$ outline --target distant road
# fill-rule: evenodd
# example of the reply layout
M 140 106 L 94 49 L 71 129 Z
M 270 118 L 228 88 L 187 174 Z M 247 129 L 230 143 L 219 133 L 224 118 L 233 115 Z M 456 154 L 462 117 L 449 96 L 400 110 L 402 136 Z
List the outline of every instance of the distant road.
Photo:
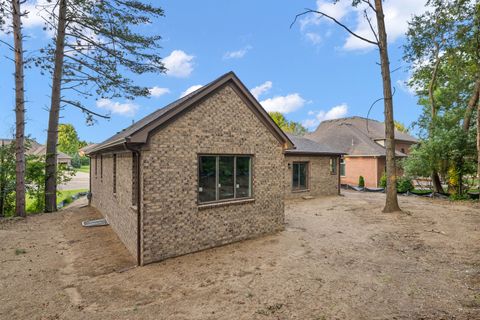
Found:
M 58 190 L 67 190 L 84 189 L 88 189 L 89 187 L 89 175 L 88 173 L 80 172 L 77 171 L 70 181 L 64 184 L 58 186 Z

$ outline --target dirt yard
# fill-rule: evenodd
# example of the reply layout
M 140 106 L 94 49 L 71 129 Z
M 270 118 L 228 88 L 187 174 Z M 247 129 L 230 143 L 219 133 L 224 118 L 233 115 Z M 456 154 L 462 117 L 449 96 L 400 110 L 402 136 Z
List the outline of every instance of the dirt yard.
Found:
M 137 268 L 134 261 L 109 227 L 83 228 L 79 225 L 82 220 L 99 217 L 98 213 L 78 202 L 73 207 L 58 213 L 33 216 L 25 220 L 0 221 L 0 319 L 303 319 L 480 319 L 480 207 L 470 204 L 453 204 L 448 201 L 400 197 L 401 205 L 409 214 L 381 214 L 384 195 L 345 192 L 345 196 L 286 202 L 286 231 L 265 237 L 233 244 Z

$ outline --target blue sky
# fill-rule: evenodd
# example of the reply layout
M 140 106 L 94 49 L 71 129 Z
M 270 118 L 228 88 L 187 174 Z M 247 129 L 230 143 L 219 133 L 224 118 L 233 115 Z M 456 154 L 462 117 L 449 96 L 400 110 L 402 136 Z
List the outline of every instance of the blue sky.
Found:
M 328 1 L 253 1 L 249 0 L 237 1 L 206 0 L 202 1 L 159 1 L 159 5 L 165 10 L 165 17 L 148 26 L 148 31 L 163 36 L 161 54 L 169 71 L 165 74 L 146 74 L 134 79 L 141 84 L 152 88 L 152 97 L 133 101 L 113 100 L 90 101 L 91 108 L 99 112 L 111 112 L 111 120 L 99 119 L 94 126 L 87 126 L 81 112 L 70 107 L 63 109 L 61 122 L 74 124 L 81 139 L 93 142 L 100 142 L 135 121 L 176 99 L 189 89 L 203 85 L 229 71 L 234 71 L 246 86 L 253 91 L 265 108 L 284 112 L 287 118 L 301 122 L 313 131 L 321 120 L 345 116 L 366 116 L 371 103 L 382 96 L 381 77 L 377 50 L 353 39 L 336 25 L 312 15 L 303 17 L 290 29 L 294 16 L 305 8 L 325 10 L 361 34 L 372 38 L 361 12 L 350 7 L 350 0 L 342 0 L 334 6 Z M 409 77 L 407 66 L 402 60 L 402 46 L 408 18 L 425 10 L 421 0 L 387 1 L 385 5 L 387 30 L 389 34 L 391 69 L 401 68 L 392 74 L 392 82 L 396 89 L 394 100 L 395 118 L 409 126 L 417 118 L 421 109 L 417 104 L 417 99 L 403 84 Z M 33 69 L 26 73 L 27 132 L 41 143 L 45 143 L 50 89 L 50 80 Z M 10 136 L 14 126 L 13 63 L 3 56 L 11 56 L 6 47 L 0 47 L 2 72 L 0 76 L 0 109 L 1 115 L 0 137 Z M 42 23 L 36 12 L 35 1 L 31 0 L 26 4 L 31 13 L 25 23 L 27 55 L 37 50 L 50 40 L 48 35 L 42 31 Z M 371 118 L 383 120 L 383 105 L 380 101 L 372 110 Z M 8 39 L 8 35 L 1 35 L 2 39 Z

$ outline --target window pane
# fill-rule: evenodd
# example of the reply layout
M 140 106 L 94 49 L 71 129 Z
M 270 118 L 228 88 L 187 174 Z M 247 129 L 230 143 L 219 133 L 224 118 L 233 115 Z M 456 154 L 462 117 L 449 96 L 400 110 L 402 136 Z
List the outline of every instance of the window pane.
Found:
M 216 157 L 208 156 L 200 157 L 199 164 L 199 201 L 202 202 L 212 201 L 216 200 Z
M 299 164 L 299 188 L 302 189 L 306 189 L 307 187 L 307 165 L 306 163 L 303 163 Z
M 293 173 L 292 186 L 294 189 L 298 188 L 299 176 L 299 164 L 297 163 L 293 163 Z
M 237 157 L 236 160 L 236 197 L 238 198 L 247 197 L 251 197 L 250 188 L 250 157 Z
M 331 166 L 330 170 L 331 174 L 336 174 L 337 170 L 337 158 L 331 158 L 330 160 Z
M 346 160 L 342 159 L 340 161 L 340 174 L 341 176 L 345 176 L 345 161 Z
M 228 199 L 234 197 L 234 157 L 230 156 L 225 157 L 219 157 L 219 199 Z

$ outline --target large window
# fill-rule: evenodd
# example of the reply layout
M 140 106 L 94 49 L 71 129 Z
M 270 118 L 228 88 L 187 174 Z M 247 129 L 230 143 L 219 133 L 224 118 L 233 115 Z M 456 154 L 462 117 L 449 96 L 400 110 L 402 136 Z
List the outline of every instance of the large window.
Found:
M 198 192 L 199 203 L 251 197 L 251 156 L 199 156 L 199 187 Z
M 293 171 L 292 182 L 292 189 L 295 190 L 306 190 L 308 185 L 308 162 L 294 162 L 292 167 Z
M 340 160 L 340 174 L 343 178 L 345 175 L 345 160 L 346 159 L 342 158 Z

